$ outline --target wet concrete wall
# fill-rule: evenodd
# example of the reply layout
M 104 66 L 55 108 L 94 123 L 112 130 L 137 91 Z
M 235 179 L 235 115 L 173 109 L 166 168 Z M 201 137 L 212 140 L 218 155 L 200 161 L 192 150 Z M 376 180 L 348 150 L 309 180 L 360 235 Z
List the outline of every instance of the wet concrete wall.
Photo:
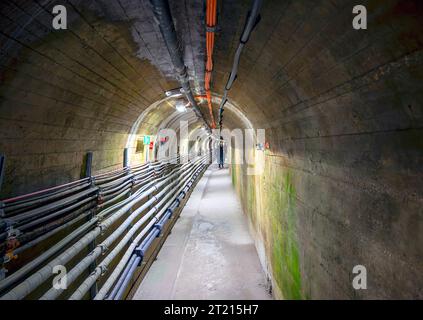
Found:
M 423 70 L 422 5 L 417 1 L 363 1 L 369 12 L 368 30 L 356 31 L 351 26 L 353 1 L 313 1 L 314 6 L 307 1 L 275 1 L 264 4 L 262 21 L 253 34 L 243 57 L 238 81 L 232 95 L 256 128 L 264 128 L 270 148 L 264 152 L 265 170 L 261 176 L 247 176 L 246 165 L 232 165 L 233 180 L 256 235 L 259 251 L 265 251 L 265 258 L 276 296 L 289 299 L 330 298 L 422 298 L 423 278 L 421 274 L 423 234 L 422 191 L 422 110 L 423 92 L 421 85 Z M 367 269 L 368 290 L 355 290 L 352 286 L 354 265 L 364 265 Z

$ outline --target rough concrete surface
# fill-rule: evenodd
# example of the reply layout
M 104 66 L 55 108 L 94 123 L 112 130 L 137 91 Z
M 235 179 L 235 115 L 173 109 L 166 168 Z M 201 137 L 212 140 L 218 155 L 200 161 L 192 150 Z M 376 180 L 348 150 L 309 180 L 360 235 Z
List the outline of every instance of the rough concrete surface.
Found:
M 261 19 L 243 50 L 238 73 L 228 98 L 255 130 L 264 128 L 268 149 L 263 152 L 265 168 L 263 176 L 247 176 L 245 165 L 233 166 L 232 177 L 241 203 L 266 254 L 263 263 L 273 280 L 273 291 L 277 297 L 297 299 L 344 299 L 423 298 L 423 173 L 423 89 L 423 0 L 361 0 L 368 11 L 368 30 L 355 30 L 352 26 L 354 0 L 266 0 L 261 9 Z M 75 180 L 80 177 L 84 157 L 87 151 L 94 151 L 93 173 L 122 167 L 123 151 L 134 123 L 152 104 L 163 99 L 165 90 L 177 88 L 159 30 L 145 1 L 68 1 L 69 27 L 66 31 L 53 30 L 51 25 L 53 1 L 42 7 L 39 1 L 4 1 L 0 4 L 0 152 L 6 156 L 6 166 L 0 199 Z M 218 28 L 215 41 L 212 90 L 218 97 L 222 95 L 250 4 L 249 0 L 218 1 Z M 172 12 L 193 87 L 201 87 L 204 75 L 203 46 L 201 22 L 204 12 L 198 2 L 190 0 L 170 0 Z M 175 107 L 164 102 L 144 117 L 136 133 L 154 135 Z M 352 290 L 352 268 L 359 264 L 367 267 L 369 285 L 367 290 Z M 244 124 L 239 115 L 227 108 L 223 120 L 224 129 L 244 128 Z M 140 154 L 131 154 L 131 159 L 141 159 Z

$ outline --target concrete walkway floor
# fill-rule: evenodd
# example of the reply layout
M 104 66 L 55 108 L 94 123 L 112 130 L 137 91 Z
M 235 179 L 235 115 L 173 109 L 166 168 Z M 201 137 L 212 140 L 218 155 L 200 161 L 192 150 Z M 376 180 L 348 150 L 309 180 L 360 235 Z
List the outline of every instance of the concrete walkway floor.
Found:
M 220 170 L 213 164 L 205 173 L 197 185 L 169 236 L 136 293 L 133 299 L 272 299 L 265 288 L 265 279 L 254 244 L 253 240 L 249 233 L 246 217 L 243 213 L 238 199 L 232 186 L 228 168 Z

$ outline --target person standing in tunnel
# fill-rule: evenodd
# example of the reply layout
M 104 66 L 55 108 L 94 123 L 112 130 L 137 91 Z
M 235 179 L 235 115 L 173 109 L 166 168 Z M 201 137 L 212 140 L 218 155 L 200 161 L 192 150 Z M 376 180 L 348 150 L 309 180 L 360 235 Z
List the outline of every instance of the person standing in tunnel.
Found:
M 219 146 L 219 168 L 224 168 L 224 141 L 222 136 L 220 137 Z

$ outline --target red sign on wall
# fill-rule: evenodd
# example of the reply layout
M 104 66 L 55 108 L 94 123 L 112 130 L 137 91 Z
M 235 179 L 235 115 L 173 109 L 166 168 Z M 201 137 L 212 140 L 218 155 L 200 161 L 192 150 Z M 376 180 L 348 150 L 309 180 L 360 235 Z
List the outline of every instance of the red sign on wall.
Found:
M 150 150 L 153 150 L 154 143 L 155 142 L 151 141 L 149 147 Z

